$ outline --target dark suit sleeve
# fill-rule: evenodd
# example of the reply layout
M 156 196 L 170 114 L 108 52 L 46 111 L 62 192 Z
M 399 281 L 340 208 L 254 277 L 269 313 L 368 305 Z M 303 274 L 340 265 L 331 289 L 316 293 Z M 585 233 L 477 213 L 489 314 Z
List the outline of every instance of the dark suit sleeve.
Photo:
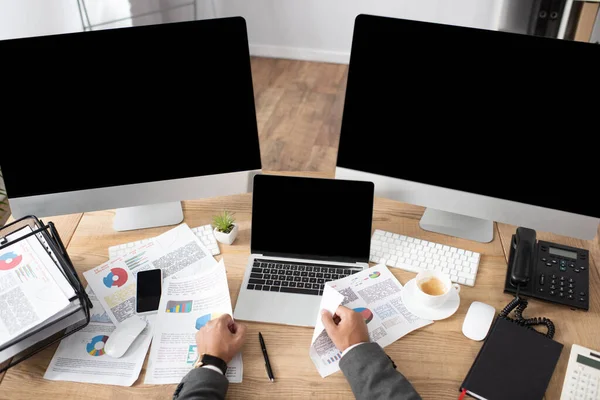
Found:
M 224 400 L 227 391 L 229 383 L 226 377 L 219 373 L 213 370 L 205 368 L 195 368 L 190 371 L 182 380 L 177 387 L 173 396 L 173 400 Z
M 397 371 L 393 363 L 380 346 L 376 343 L 366 343 L 357 346 L 344 355 L 340 362 L 340 368 L 348 381 L 357 400 L 367 399 L 372 400 L 385 400 L 389 399 L 408 400 L 420 400 L 421 398 L 410 383 L 401 373 Z

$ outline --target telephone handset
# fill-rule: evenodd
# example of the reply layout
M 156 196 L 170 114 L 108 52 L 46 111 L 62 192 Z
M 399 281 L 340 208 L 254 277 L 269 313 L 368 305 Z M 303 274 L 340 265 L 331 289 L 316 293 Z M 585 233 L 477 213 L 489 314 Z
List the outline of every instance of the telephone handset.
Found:
M 531 268 L 534 263 L 536 240 L 536 232 L 531 229 L 520 227 L 517 230 L 515 235 L 513 235 L 511 243 L 511 249 L 515 254 L 511 270 L 511 283 L 516 287 L 526 285 L 529 281 L 531 273 Z
M 589 254 L 588 250 L 537 240 L 535 230 L 522 227 L 518 227 L 511 240 L 510 253 L 506 278 L 504 292 L 560 304 L 585 310 L 589 310 Z

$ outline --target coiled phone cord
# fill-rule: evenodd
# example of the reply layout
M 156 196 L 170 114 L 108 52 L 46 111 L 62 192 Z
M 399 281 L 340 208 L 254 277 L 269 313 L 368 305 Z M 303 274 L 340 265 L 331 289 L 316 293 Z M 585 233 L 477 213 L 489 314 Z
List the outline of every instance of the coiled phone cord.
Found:
M 525 319 L 523 316 L 523 311 L 528 307 L 528 302 L 526 299 L 520 298 L 517 291 L 515 298 L 500 312 L 499 316 L 505 319 L 516 323 L 529 329 L 536 331 L 532 326 L 542 325 L 546 326 L 547 330 L 546 337 L 552 340 L 555 333 L 555 328 L 554 324 L 550 319 L 543 317 L 529 318 Z M 514 309 L 515 319 L 508 317 L 508 316 Z M 537 333 L 544 334 L 539 332 Z

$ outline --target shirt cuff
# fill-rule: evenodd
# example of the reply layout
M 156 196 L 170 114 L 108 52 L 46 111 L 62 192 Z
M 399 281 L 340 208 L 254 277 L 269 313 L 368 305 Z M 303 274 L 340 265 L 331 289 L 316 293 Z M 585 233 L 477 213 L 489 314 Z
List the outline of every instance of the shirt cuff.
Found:
M 360 342 L 350 346 L 343 351 L 342 353 L 342 357 L 344 357 L 349 351 L 358 346 L 362 344 L 364 344 L 367 342 Z
M 207 368 L 215 371 L 222 375 L 223 375 L 223 373 L 218 367 L 211 365 L 204 365 L 200 368 Z

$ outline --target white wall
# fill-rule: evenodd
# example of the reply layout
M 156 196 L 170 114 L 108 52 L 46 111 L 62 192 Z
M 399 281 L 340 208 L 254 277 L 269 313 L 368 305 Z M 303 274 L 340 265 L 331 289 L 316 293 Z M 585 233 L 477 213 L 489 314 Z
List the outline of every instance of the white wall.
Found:
M 81 31 L 82 27 L 77 6 L 77 0 L 0 0 L 0 40 L 13 38 L 35 36 L 69 32 Z
M 348 63 L 355 15 L 364 13 L 490 29 L 498 29 L 506 14 L 503 10 L 505 3 L 514 0 L 197 0 L 199 18 L 233 16 L 241 15 L 247 19 L 251 53 L 255 55 Z M 79 31 L 82 29 L 76 0 L 0 0 L 0 39 Z M 111 13 L 115 11 L 113 2 L 122 1 L 129 4 L 129 0 L 85 0 L 93 12 L 95 3 L 110 8 Z M 177 2 L 177 0 L 135 0 L 134 4 L 161 2 Z
M 284 57 L 344 63 L 348 62 L 355 16 L 362 13 L 435 22 L 489 29 L 497 29 L 504 0 L 213 0 L 216 7 L 217 17 L 242 15 L 247 20 L 251 54 L 273 57 Z

